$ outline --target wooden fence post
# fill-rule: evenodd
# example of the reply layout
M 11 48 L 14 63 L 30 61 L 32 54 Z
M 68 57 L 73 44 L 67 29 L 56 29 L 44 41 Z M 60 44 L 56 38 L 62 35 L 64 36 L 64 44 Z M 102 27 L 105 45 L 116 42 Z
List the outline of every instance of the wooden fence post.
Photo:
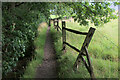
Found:
M 59 31 L 58 26 L 59 28 L 59 19 L 57 19 L 57 31 Z
M 92 80 L 95 79 L 94 73 L 93 72 L 93 68 L 91 64 L 91 62 L 87 48 L 85 47 L 86 56 L 88 61 L 89 69 L 90 77 L 91 75 Z
M 62 21 L 62 34 L 63 46 L 64 54 L 66 52 L 65 48 L 66 50 L 66 43 L 65 45 L 66 39 L 66 30 L 63 28 L 66 28 L 66 24 L 65 21 Z
M 57 26 L 59 26 L 59 19 L 57 17 Z
M 55 28 L 55 19 L 53 19 L 53 25 Z
M 90 28 L 84 42 L 82 47 L 81 50 L 84 50 L 85 46 L 88 48 L 90 42 L 95 31 L 95 28 L 90 27 Z
M 51 26 L 51 19 L 49 19 L 49 26 Z

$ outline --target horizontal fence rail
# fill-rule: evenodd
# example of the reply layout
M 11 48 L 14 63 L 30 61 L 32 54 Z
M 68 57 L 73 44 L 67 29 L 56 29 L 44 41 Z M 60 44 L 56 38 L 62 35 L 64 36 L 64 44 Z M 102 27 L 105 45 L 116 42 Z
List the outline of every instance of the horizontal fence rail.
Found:
M 82 32 L 70 29 L 64 27 L 62 28 L 70 32 L 72 32 L 78 34 L 87 35 L 89 33 L 85 32 Z

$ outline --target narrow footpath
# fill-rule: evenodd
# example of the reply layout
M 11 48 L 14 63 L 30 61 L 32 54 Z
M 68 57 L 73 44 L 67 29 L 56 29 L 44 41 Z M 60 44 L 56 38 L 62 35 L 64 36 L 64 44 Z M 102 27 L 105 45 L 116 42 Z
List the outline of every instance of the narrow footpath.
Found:
M 42 64 L 40 64 L 42 65 L 38 67 L 36 73 L 36 78 L 57 78 L 57 65 L 56 56 L 55 52 L 54 45 L 50 32 L 50 27 L 48 27 L 46 35 L 46 39 L 44 49 L 44 59 Z

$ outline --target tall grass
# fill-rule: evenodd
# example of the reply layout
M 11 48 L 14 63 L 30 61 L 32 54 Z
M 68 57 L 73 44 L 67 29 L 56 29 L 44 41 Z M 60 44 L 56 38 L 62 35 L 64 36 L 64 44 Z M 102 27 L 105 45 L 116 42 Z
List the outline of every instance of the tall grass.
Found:
M 91 26 L 96 28 L 96 30 L 94 34 L 92 39 L 88 48 L 88 52 L 89 52 L 93 68 L 94 72 L 96 78 L 118 78 L 118 44 L 118 21 L 117 19 L 115 20 L 110 20 L 112 21 L 108 23 L 98 27 L 93 26 L 93 24 L 91 24 L 88 26 L 81 26 L 77 23 L 75 22 L 71 22 L 67 21 L 66 23 L 67 27 L 68 28 L 84 32 L 87 32 Z M 59 73 L 59 77 L 66 78 L 90 78 L 90 76 L 88 72 L 82 62 L 80 66 L 79 64 L 79 69 L 77 73 L 74 73 L 72 69 L 73 67 L 73 65 L 78 55 L 79 54 L 72 49 L 67 46 L 66 49 L 67 52 L 64 54 L 63 55 L 61 51 L 62 47 L 62 39 L 60 38 L 57 39 L 59 40 L 55 42 L 56 52 L 58 56 L 59 54 L 59 58 L 58 60 L 60 64 L 59 69 L 60 69 Z M 78 48 L 79 49 L 81 49 L 81 47 L 85 38 L 85 36 L 74 34 L 70 32 L 66 32 L 67 39 L 65 40 L 68 42 L 72 45 Z M 58 35 L 61 36 L 61 34 Z M 58 36 L 57 34 L 56 37 Z M 61 26 L 61 23 L 60 24 Z
M 44 53 L 44 46 L 46 37 L 46 33 L 47 27 L 45 26 L 43 27 L 41 27 L 39 31 L 38 35 L 34 42 L 35 48 L 36 46 L 35 52 L 35 54 L 36 52 L 35 57 L 28 65 L 23 76 L 23 78 L 35 78 L 36 72 L 37 67 L 41 64 L 42 64 Z

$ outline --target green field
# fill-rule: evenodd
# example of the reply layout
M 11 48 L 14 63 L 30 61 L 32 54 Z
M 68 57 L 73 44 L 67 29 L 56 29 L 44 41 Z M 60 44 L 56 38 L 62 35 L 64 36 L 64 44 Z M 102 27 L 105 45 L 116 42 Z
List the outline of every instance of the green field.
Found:
M 101 26 L 96 27 L 92 24 L 91 24 L 88 26 L 80 26 L 77 22 L 73 22 L 67 21 L 66 24 L 67 26 L 65 27 L 76 30 L 83 32 L 87 32 L 91 26 L 96 28 L 96 30 L 94 34 L 92 39 L 88 48 L 88 52 L 89 52 L 93 68 L 94 73 L 96 78 L 118 78 L 118 19 L 115 20 L 110 20 L 112 21 L 108 23 Z M 58 62 L 60 63 L 59 68 L 59 77 L 62 78 L 89 78 L 90 76 L 87 70 L 83 64 L 82 63 L 79 67 L 78 73 L 74 73 L 72 69 L 75 61 L 78 54 L 78 53 L 74 51 L 74 50 L 67 46 L 66 51 L 68 51 L 64 54 L 63 55 L 61 51 L 62 47 L 62 40 L 61 33 L 55 35 L 53 35 L 55 40 L 57 38 L 56 42 L 55 43 L 56 52 L 58 56 Z M 72 45 L 78 48 L 79 49 L 81 49 L 81 47 L 85 38 L 85 36 L 72 33 L 67 31 L 66 34 L 67 38 L 66 41 Z M 53 28 L 53 33 L 57 33 L 56 32 Z M 61 22 L 60 25 L 61 27 Z

